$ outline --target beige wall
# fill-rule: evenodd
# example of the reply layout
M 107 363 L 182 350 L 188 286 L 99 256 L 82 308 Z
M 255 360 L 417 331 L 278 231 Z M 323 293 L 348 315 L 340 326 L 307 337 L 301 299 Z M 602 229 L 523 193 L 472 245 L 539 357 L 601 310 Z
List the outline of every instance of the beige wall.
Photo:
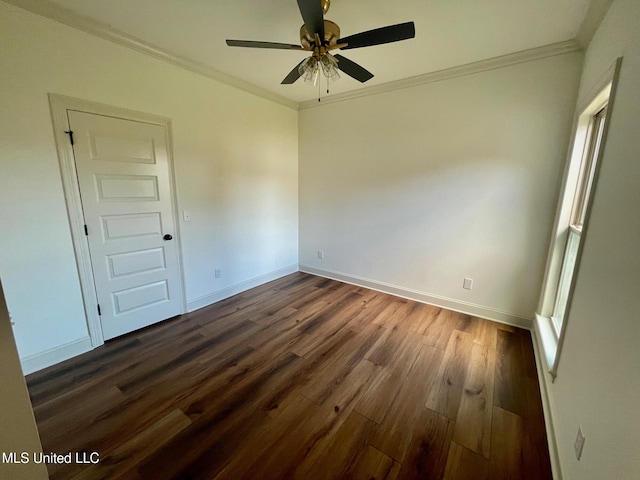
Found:
M 580 90 L 580 104 L 584 104 L 599 85 L 618 56 L 624 57 L 614 106 L 610 116 L 610 128 L 604 152 L 570 314 L 567 320 L 566 335 L 555 382 L 548 384 L 552 416 L 564 480 L 633 480 L 640 475 L 640 327 L 640 135 L 640 3 L 636 0 L 615 0 L 587 50 Z M 573 449 L 578 426 L 582 427 L 586 439 L 581 461 L 577 461 Z
M 0 237 L 0 273 L 4 282 L 8 305 L 15 322 L 15 333 L 21 358 L 47 354 L 88 335 L 57 158 L 47 94 L 55 93 L 171 118 L 179 211 L 191 210 L 192 222 L 180 222 L 187 302 L 199 306 L 213 301 L 219 294 L 251 280 L 297 266 L 297 140 L 297 111 L 258 97 L 0 2 L 0 221 L 4 233 Z M 223 271 L 220 279 L 213 278 L 216 267 Z
M 522 317 L 527 321 L 533 317 L 540 288 L 563 164 L 566 154 L 582 59 L 577 52 L 510 66 L 390 92 L 302 110 L 300 116 L 300 265 L 305 267 L 337 273 L 415 297 L 425 295 L 459 309 L 499 319 Z M 465 276 L 474 279 L 473 291 L 462 289 Z M 324 261 L 317 258 L 317 250 L 324 250 Z
M 42 452 L 42 449 L 28 393 L 19 360 L 3 292 L 2 286 L 0 283 L 0 377 L 2 384 L 2 393 L 0 413 L 0 455 L 15 452 L 20 460 L 22 452 L 27 452 L 29 459 L 33 460 L 33 454 Z M 24 464 L 0 463 L 0 478 L 22 480 L 36 480 L 48 478 L 45 464 L 36 464 L 32 462 Z

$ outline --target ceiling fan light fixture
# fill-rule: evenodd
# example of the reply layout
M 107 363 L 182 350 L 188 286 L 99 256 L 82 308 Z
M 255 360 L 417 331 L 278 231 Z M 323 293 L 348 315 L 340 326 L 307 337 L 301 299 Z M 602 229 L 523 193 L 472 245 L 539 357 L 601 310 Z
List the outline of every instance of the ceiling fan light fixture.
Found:
M 330 84 L 340 78 L 339 71 L 338 62 L 330 53 L 326 53 L 320 57 L 320 64 L 322 71 L 324 75 L 327 79 Z
M 313 85 L 317 85 L 319 74 L 318 60 L 312 56 L 303 61 L 299 68 L 299 73 L 305 83 Z
M 336 59 L 332 55 L 325 53 L 318 57 L 312 56 L 303 61 L 299 67 L 299 72 L 305 83 L 311 84 L 317 87 L 320 74 L 321 71 L 325 78 L 326 77 L 328 82 L 332 83 L 340 78 L 338 64 Z

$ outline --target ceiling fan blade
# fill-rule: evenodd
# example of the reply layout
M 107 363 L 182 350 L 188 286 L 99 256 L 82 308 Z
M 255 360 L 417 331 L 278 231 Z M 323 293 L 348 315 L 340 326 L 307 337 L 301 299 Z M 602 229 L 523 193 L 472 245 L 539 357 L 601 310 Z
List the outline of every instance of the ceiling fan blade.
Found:
M 322 4 L 320 0 L 297 0 L 298 5 L 307 30 L 311 35 L 318 34 L 321 41 L 324 41 L 324 24 Z
M 338 40 L 338 44 L 347 43 L 342 49 L 347 49 L 358 48 L 394 42 L 414 38 L 415 36 L 415 26 L 413 21 L 400 24 L 387 26 L 355 34 Z
M 333 56 L 338 62 L 338 68 L 346 74 L 363 83 L 371 79 L 374 75 L 356 63 L 348 59 L 341 55 L 337 54 Z
M 291 72 L 282 80 L 281 84 L 293 84 L 301 75 L 299 71 L 299 68 L 306 59 L 305 57 L 298 65 L 291 70 Z
M 296 50 L 305 50 L 303 46 L 298 45 L 281 43 L 271 42 L 254 41 L 244 40 L 231 40 L 227 39 L 226 42 L 228 46 L 237 47 L 261 48 L 266 49 L 273 49 Z

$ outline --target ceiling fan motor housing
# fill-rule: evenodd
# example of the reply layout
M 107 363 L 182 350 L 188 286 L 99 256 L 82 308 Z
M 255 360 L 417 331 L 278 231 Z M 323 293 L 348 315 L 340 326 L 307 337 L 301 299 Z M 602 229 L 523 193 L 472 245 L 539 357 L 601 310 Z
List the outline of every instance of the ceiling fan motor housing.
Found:
M 324 20 L 324 39 L 323 46 L 331 46 L 336 45 L 338 40 L 340 37 L 340 27 L 335 23 L 328 20 Z M 305 25 L 300 28 L 300 40 L 301 44 L 305 49 L 312 50 L 317 46 L 315 38 L 309 33 Z

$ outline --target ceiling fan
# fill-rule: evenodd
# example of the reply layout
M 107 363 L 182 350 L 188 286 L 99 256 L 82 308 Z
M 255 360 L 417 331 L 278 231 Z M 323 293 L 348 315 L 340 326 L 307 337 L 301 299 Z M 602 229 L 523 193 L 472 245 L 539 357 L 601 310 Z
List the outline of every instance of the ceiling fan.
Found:
M 311 52 L 311 56 L 304 59 L 282 80 L 281 84 L 292 84 L 302 76 L 309 83 L 317 84 L 320 70 L 329 82 L 339 77 L 338 70 L 363 83 L 371 79 L 374 75 L 361 66 L 339 54 L 332 55 L 330 52 L 337 49 L 343 50 L 383 44 L 409 39 L 415 37 L 415 27 L 413 22 L 409 22 L 387 26 L 363 32 L 346 37 L 340 37 L 340 29 L 337 24 L 323 18 L 330 6 L 330 0 L 296 0 L 304 22 L 300 30 L 300 45 L 270 42 L 241 40 L 226 40 L 227 46 L 273 49 L 295 50 Z

